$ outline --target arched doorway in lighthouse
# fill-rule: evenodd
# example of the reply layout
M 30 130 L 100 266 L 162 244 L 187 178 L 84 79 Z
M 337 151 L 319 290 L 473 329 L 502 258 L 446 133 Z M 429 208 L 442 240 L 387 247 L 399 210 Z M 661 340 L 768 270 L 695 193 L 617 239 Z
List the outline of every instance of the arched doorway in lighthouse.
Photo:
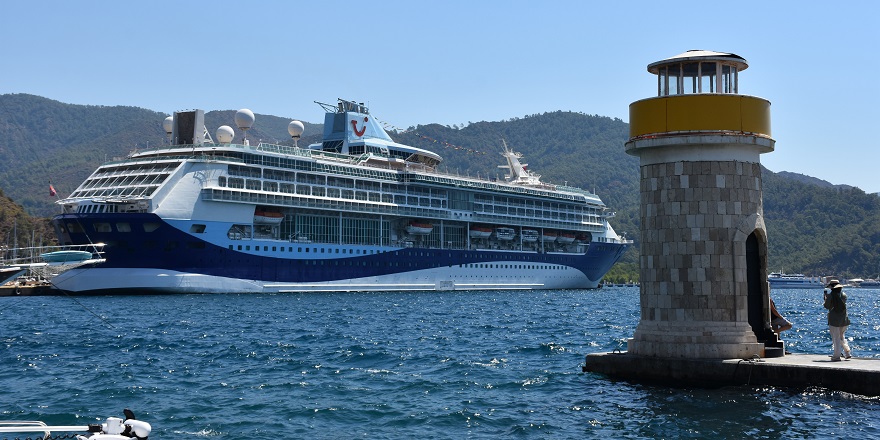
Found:
M 765 342 L 775 341 L 776 337 L 768 327 L 765 316 L 765 306 L 768 302 L 766 295 L 767 284 L 765 276 L 766 272 L 763 267 L 764 255 L 766 255 L 766 246 L 764 242 L 762 251 L 762 243 L 758 236 L 757 229 L 747 237 L 746 244 L 747 288 L 748 288 L 747 301 L 748 321 L 759 342 Z

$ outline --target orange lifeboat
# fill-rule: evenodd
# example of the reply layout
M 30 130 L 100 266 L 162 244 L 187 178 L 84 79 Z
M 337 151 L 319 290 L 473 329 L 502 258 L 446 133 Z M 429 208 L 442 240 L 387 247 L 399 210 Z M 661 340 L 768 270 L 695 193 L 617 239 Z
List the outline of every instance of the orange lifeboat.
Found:
M 492 229 L 487 227 L 477 226 L 471 226 L 469 230 L 469 234 L 471 238 L 481 238 L 479 239 L 487 238 L 491 235 Z
M 257 210 L 255 210 L 254 215 L 254 223 L 263 224 L 280 224 L 283 220 L 284 216 L 282 213 Z

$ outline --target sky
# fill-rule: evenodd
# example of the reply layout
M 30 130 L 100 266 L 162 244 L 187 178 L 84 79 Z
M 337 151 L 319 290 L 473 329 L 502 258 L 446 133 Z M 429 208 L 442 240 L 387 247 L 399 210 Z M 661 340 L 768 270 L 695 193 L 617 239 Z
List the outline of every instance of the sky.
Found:
M 880 193 L 879 152 L 872 128 L 880 125 L 879 1 L 756 1 L 522 1 L 516 0 L 380 1 L 166 1 L 89 1 L 1 0 L 3 55 L 0 59 L 0 93 L 28 93 L 71 104 L 140 107 L 164 113 L 196 108 L 208 111 L 248 108 L 255 112 L 321 124 L 324 112 L 313 101 L 335 103 L 337 97 L 366 103 L 377 119 L 399 128 L 432 123 L 459 126 L 478 121 L 499 121 L 559 110 L 613 117 L 628 122 L 629 103 L 656 95 L 656 77 L 645 70 L 648 64 L 694 49 L 734 53 L 747 59 L 750 68 L 740 74 L 739 93 L 769 99 L 775 151 L 761 156 L 762 164 L 772 171 L 791 171 Z

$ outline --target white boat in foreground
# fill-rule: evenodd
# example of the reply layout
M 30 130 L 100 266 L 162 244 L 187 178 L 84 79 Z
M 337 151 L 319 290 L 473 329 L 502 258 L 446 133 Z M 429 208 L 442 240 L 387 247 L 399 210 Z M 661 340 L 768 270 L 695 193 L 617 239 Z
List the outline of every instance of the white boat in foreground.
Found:
M 71 438 L 79 440 L 127 440 L 131 439 L 146 440 L 151 432 L 151 424 L 140 420 L 136 420 L 134 414 L 129 409 L 124 410 L 125 420 L 114 417 L 108 417 L 104 423 L 100 424 L 78 425 L 63 425 L 51 426 L 39 421 L 0 421 L 0 433 L 26 434 L 31 433 L 42 433 L 42 439 Z M 82 432 L 87 434 L 71 434 L 76 432 Z M 52 434 L 62 432 L 67 434 Z

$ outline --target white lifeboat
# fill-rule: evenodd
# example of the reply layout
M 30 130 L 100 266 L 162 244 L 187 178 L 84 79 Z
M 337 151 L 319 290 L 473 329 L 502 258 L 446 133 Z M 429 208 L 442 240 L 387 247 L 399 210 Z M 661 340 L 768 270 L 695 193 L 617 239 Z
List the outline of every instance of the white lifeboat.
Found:
M 536 242 L 538 239 L 539 235 L 538 231 L 534 230 L 527 229 L 523 229 L 521 232 L 523 242 Z
M 559 243 L 568 244 L 572 243 L 575 239 L 575 234 L 571 233 L 563 232 L 558 234 L 557 240 Z
M 516 234 L 514 229 L 507 227 L 499 227 L 495 229 L 495 238 L 498 240 L 509 241 L 513 240 Z
M 405 228 L 406 232 L 410 234 L 417 235 L 427 235 L 431 233 L 433 229 L 433 225 L 429 223 L 422 223 L 413 221 L 408 224 Z

